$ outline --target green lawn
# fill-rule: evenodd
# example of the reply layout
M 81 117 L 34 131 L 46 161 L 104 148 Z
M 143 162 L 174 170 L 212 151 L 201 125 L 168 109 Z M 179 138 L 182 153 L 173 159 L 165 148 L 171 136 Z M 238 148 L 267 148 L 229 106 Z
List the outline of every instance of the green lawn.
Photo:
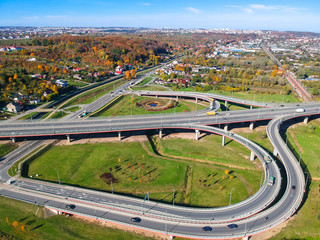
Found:
M 45 219 L 42 206 L 37 212 L 37 206 L 19 201 L 14 200 L 3 197 L 0 197 L 0 235 L 0 239 L 21 239 L 25 240 L 29 239 L 52 240 L 60 239 L 71 240 L 85 239 L 100 240 L 110 239 L 129 240 L 149 240 L 153 239 L 136 234 L 127 232 L 120 230 L 106 227 L 96 224 L 73 218 L 68 218 L 62 215 L 55 216 Z M 19 224 L 16 228 L 12 225 L 15 220 Z M 21 226 L 24 226 L 25 230 L 21 232 Z
M 301 153 L 301 157 L 302 161 L 306 164 L 308 169 L 310 173 L 312 178 L 320 178 L 320 149 L 319 145 L 320 139 L 320 120 L 314 120 L 306 125 L 302 125 L 290 127 L 288 133 L 288 140 L 297 152 L 296 155 L 298 159 Z
M 20 120 L 24 120 L 31 119 L 36 115 L 39 113 L 37 112 L 32 112 L 18 119 Z
M 144 79 L 138 84 L 135 86 L 142 86 L 146 84 L 152 80 L 154 78 L 150 77 L 148 77 Z
M 69 114 L 63 111 L 60 111 L 60 110 L 56 112 L 49 118 L 51 119 L 55 119 L 62 118 L 67 115 Z
M 77 106 L 73 106 L 75 107 L 70 107 L 64 110 L 67 110 L 65 111 L 75 112 L 81 109 L 81 107 Z
M 69 146 L 54 146 L 35 159 L 29 166 L 28 176 L 38 174 L 40 179 L 58 182 L 57 175 L 58 170 L 62 183 L 71 184 L 79 186 L 107 191 L 111 191 L 111 182 L 105 182 L 100 176 L 105 173 L 111 173 L 113 177 L 117 180 L 112 184 L 114 192 L 123 193 L 140 197 L 144 197 L 148 191 L 150 194 L 150 199 L 159 200 L 166 202 L 172 202 L 173 190 L 175 188 L 175 203 L 199 206 L 219 206 L 228 205 L 231 186 L 236 190 L 232 202 L 235 203 L 245 199 L 255 193 L 258 189 L 261 175 L 261 171 L 252 170 L 234 169 L 229 167 L 172 158 L 162 159 L 148 155 L 142 147 L 140 142 L 120 142 L 117 143 L 81 144 Z M 234 171 L 230 174 L 233 178 L 227 178 L 225 170 Z M 198 195 L 207 200 L 208 201 L 199 201 Z M 199 178 L 204 181 L 199 188 Z M 150 143 L 146 142 L 145 144 L 151 149 Z M 22 166 L 26 167 L 30 161 L 28 161 Z
M 12 143 L 7 143 L 5 144 L 0 144 L 0 158 L 4 156 L 18 147 L 16 144 Z
M 313 181 L 310 186 L 310 190 L 308 194 L 306 201 L 302 207 L 299 211 L 289 222 L 287 227 L 274 237 L 271 238 L 271 240 L 295 239 L 314 240 L 320 240 L 320 195 L 319 191 L 320 181 Z
M 253 169 L 255 167 L 249 159 L 250 155 L 250 151 L 246 148 L 236 142 L 230 140 L 226 138 L 227 145 L 223 147 L 221 145 L 222 137 L 217 135 L 209 135 L 199 141 L 197 141 L 186 139 L 163 139 L 157 141 L 158 146 L 164 154 L 205 160 L 211 162 L 229 165 L 236 166 Z M 260 165 L 260 161 L 257 161 L 257 164 Z
M 101 111 L 94 115 L 95 117 L 100 116 L 118 116 L 133 115 L 152 114 L 182 112 L 187 112 L 204 109 L 206 107 L 202 105 L 196 104 L 195 103 L 179 99 L 179 105 L 174 108 L 169 109 L 162 111 L 149 111 L 143 108 L 135 105 L 145 99 L 156 100 L 167 102 L 171 100 L 159 98 L 145 97 L 133 95 L 134 96 L 128 95 L 121 97 L 116 101 L 108 106 L 105 110 L 101 110 Z

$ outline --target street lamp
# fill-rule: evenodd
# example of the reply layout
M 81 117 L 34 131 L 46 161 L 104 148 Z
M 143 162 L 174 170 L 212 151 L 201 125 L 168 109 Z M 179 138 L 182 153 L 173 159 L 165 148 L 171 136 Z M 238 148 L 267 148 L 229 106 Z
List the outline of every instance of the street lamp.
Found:
M 173 188 L 173 206 L 174 204 L 175 194 L 175 190 Z
M 230 194 L 229 205 L 231 205 L 232 191 L 235 189 L 233 188 L 232 187 Z

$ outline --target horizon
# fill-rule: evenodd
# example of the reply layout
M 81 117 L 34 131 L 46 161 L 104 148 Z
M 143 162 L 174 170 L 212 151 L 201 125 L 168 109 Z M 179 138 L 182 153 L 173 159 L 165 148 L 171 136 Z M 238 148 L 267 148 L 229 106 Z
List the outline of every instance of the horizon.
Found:
M 91 1 L 85 0 L 59 0 L 43 2 L 39 0 L 3 0 L 0 4 L 0 9 L 8 9 L 8 11 L 2 11 L 0 18 L 0 26 L 15 27 L 78 27 L 107 28 L 111 26 L 127 26 L 123 28 L 153 28 L 158 29 L 162 28 L 177 29 L 181 28 L 186 29 L 220 29 L 243 30 L 255 30 L 270 29 L 270 31 L 284 31 L 311 32 L 320 33 L 320 17 L 318 13 L 320 9 L 320 2 L 313 0 L 309 0 L 302 2 L 296 0 L 290 1 L 286 0 L 281 2 L 273 0 L 267 1 L 230 0 L 222 3 L 208 0 L 189 0 L 185 1 L 179 0 L 172 2 L 167 0 L 131 1 L 125 0 L 118 3 L 114 1 L 98 0 Z

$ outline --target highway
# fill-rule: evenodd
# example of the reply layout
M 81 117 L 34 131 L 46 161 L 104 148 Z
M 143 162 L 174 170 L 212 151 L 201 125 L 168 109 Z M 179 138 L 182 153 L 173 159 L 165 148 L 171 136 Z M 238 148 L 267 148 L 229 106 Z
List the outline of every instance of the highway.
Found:
M 45 206 L 57 211 L 92 217 L 102 221 L 108 221 L 159 233 L 183 237 L 217 239 L 224 239 L 248 236 L 267 230 L 281 223 L 292 216 L 299 207 L 305 193 L 305 182 L 304 175 L 296 159 L 281 138 L 279 131 L 282 123 L 288 119 L 320 114 L 320 104 L 316 103 L 282 105 L 272 104 L 268 105 L 221 96 L 220 100 L 265 107 L 265 108 L 227 112 L 219 112 L 214 116 L 207 116 L 203 111 L 190 113 L 160 114 L 149 116 L 120 117 L 77 119 L 71 119 L 55 121 L 19 121 L 11 122 L 1 121 L 0 126 L 0 138 L 23 138 L 33 136 L 72 135 L 74 134 L 116 132 L 155 129 L 189 129 L 218 134 L 233 139 L 251 150 L 263 164 L 265 172 L 265 180 L 258 192 L 244 201 L 230 206 L 219 208 L 192 208 L 176 206 L 106 193 L 28 179 L 12 178 L 7 173 L 9 166 L 44 143 L 43 141 L 28 142 L 5 157 L 0 166 L 0 175 L 1 179 L 0 191 L 1 195 Z M 276 160 L 268 164 L 264 159 L 271 156 L 263 149 L 249 140 L 235 134 L 209 125 L 216 126 L 241 122 L 252 122 L 270 119 L 267 129 L 268 136 L 280 157 L 286 172 L 285 176 L 281 176 Z M 132 93 L 144 95 L 192 97 L 202 99 L 210 99 L 214 95 L 194 93 L 137 91 Z M 133 223 L 129 220 L 134 216 L 138 216 L 143 220 L 139 223 Z M 276 177 L 275 184 L 271 187 L 267 183 L 270 176 Z M 203 232 L 201 227 L 208 226 L 213 228 L 213 232 Z M 226 228 L 229 223 L 235 223 L 239 227 L 232 229 Z M 66 204 L 76 204 L 76 209 L 66 209 Z M 279 196 L 280 187 L 285 187 L 284 193 Z M 304 112 L 297 112 L 296 108 L 305 108 Z M 286 186 L 283 186 L 282 178 L 286 178 Z

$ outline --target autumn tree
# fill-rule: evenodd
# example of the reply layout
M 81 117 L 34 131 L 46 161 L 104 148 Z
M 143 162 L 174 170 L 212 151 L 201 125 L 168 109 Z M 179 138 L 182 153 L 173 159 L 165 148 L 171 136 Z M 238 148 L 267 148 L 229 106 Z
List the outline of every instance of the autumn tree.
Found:
M 131 74 L 129 70 L 128 70 L 124 73 L 126 73 L 126 77 L 129 81 L 132 77 Z

